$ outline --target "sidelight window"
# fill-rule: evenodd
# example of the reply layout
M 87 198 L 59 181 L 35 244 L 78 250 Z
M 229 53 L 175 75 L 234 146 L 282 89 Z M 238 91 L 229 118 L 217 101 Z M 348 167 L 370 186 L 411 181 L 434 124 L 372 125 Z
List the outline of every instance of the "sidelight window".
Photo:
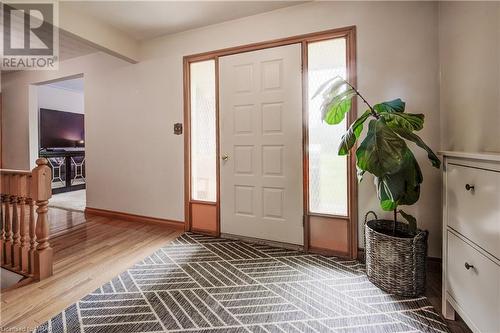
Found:
M 190 64 L 190 109 L 191 131 L 190 135 L 191 145 L 191 200 L 216 202 L 217 191 L 216 176 L 216 93 L 215 60 L 208 60 L 206 61 L 195 62 Z
M 308 93 L 308 134 L 309 208 L 310 213 L 344 216 L 348 216 L 348 162 L 346 156 L 338 156 L 337 149 L 342 135 L 346 129 L 347 119 L 338 125 L 329 125 L 322 121 L 321 109 L 322 99 L 321 94 L 311 99 L 322 83 L 336 76 L 346 77 L 347 71 L 346 38 L 337 38 L 315 42 L 307 43 Z

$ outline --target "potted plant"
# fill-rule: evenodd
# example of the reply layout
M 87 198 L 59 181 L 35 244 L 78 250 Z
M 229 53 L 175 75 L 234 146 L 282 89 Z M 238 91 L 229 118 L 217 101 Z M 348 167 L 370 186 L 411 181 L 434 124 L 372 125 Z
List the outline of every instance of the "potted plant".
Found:
M 378 219 L 375 214 L 375 220 L 366 221 L 369 214 L 365 217 L 365 254 L 368 279 L 385 291 L 399 295 L 414 296 L 422 294 L 425 288 L 425 270 L 427 250 L 427 231 L 418 230 L 416 219 L 399 208 L 402 205 L 413 205 L 419 200 L 420 186 L 423 181 L 423 176 L 419 165 L 407 142 L 409 140 L 425 150 L 430 161 L 434 167 L 439 168 L 441 163 L 436 155 L 415 132 L 421 131 L 424 123 L 424 114 L 405 113 L 405 103 L 401 99 L 397 99 L 372 105 L 348 82 L 340 77 L 335 77 L 321 85 L 314 97 L 322 93 L 323 99 L 322 110 L 323 120 L 330 125 L 339 124 L 351 109 L 353 97 L 359 97 L 369 108 L 352 123 L 342 138 L 338 151 L 339 155 L 346 155 L 352 150 L 361 135 L 365 122 L 369 120 L 367 134 L 355 151 L 358 174 L 358 180 L 361 181 L 366 171 L 374 176 L 376 191 L 382 210 L 393 212 L 393 220 Z M 398 215 L 403 218 L 405 222 L 398 221 Z

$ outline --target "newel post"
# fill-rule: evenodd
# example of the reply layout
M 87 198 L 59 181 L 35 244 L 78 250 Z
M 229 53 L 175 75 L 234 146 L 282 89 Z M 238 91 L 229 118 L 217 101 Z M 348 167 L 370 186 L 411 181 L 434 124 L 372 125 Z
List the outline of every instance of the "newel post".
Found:
M 47 214 L 48 210 L 48 201 L 52 195 L 51 182 L 51 171 L 46 158 L 40 158 L 36 160 L 37 167 L 34 168 L 32 172 L 31 192 L 37 207 L 36 211 L 38 215 L 36 222 L 36 238 L 38 243 L 34 258 L 34 277 L 40 280 L 48 277 L 53 274 L 53 251 L 49 243 L 49 227 Z

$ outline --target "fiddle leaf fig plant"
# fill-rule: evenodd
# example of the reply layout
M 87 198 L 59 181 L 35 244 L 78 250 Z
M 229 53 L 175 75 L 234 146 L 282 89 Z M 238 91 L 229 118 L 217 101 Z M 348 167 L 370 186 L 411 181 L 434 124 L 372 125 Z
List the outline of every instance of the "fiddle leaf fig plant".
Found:
M 398 213 L 407 221 L 410 233 L 415 234 L 417 230 L 416 219 L 411 215 L 397 208 L 402 205 L 412 205 L 418 201 L 420 194 L 420 186 L 423 181 L 423 176 L 419 165 L 407 142 L 412 142 L 426 151 L 432 166 L 440 168 L 441 162 L 436 155 L 415 132 L 422 130 L 424 123 L 424 114 L 405 113 L 405 102 L 399 99 L 383 102 L 372 106 L 360 93 L 355 87 L 338 75 L 322 84 L 312 98 L 322 94 L 323 100 L 321 110 L 324 121 L 331 125 L 337 125 L 343 121 L 347 113 L 351 111 L 352 99 L 357 96 L 365 103 L 368 109 L 354 121 L 342 137 L 338 150 L 338 155 L 347 155 L 352 149 L 360 138 L 365 122 L 369 120 L 367 134 L 355 151 L 357 163 L 359 182 L 366 171 L 374 175 L 377 194 L 382 210 L 394 212 L 394 233 Z

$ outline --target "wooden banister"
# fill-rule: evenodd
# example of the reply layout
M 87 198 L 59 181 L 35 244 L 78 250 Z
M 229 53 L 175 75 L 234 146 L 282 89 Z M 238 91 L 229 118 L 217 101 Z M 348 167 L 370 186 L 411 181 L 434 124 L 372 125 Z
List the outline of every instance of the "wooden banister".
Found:
M 39 280 L 53 275 L 53 255 L 49 240 L 48 201 L 52 195 L 51 182 L 51 171 L 46 158 L 41 158 L 36 161 L 37 166 L 31 171 L 4 169 L 0 169 L 1 182 L 0 186 L 1 192 L 1 242 L 0 251 L 2 267 Z
M 32 172 L 33 171 L 23 170 L 5 169 L 0 169 L 2 174 L 8 174 L 19 175 L 23 175 L 30 176 Z
M 29 184 L 27 175 L 20 175 L 18 191 L 19 195 L 18 203 L 20 212 L 20 242 L 18 251 L 19 261 L 19 267 L 21 271 L 27 273 L 28 271 L 28 241 L 26 223 L 26 202 L 28 194 L 28 188 Z
M 10 174 L 3 178 L 2 188 L 2 192 L 5 196 L 4 195 L 5 218 L 5 248 L 4 259 L 3 264 L 4 262 L 6 266 L 10 266 L 12 261 L 12 247 L 13 243 L 12 230 L 11 205 L 11 194 L 10 189 L 11 191 L 10 185 L 11 179 Z
M 39 158 L 36 162 L 37 166 L 32 172 L 32 189 L 33 198 L 36 202 L 37 209 L 36 210 L 37 214 L 36 229 L 36 236 L 38 243 L 35 254 L 35 269 L 34 276 L 38 279 L 43 279 L 52 275 L 53 273 L 53 263 L 52 265 L 53 255 L 49 242 L 49 228 L 47 215 L 48 209 L 48 200 L 52 197 L 51 179 L 52 181 L 51 171 L 46 158 Z
M 13 174 L 11 178 L 10 188 L 11 190 L 12 217 L 12 233 L 13 237 L 12 254 L 12 268 L 16 271 L 20 271 L 20 259 L 19 255 L 20 249 L 20 229 L 19 208 L 18 204 L 19 200 L 19 174 Z

